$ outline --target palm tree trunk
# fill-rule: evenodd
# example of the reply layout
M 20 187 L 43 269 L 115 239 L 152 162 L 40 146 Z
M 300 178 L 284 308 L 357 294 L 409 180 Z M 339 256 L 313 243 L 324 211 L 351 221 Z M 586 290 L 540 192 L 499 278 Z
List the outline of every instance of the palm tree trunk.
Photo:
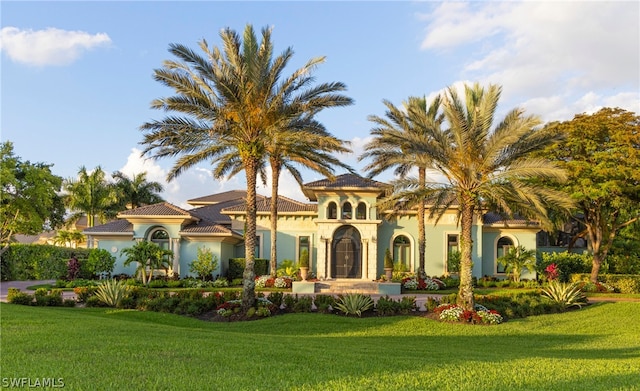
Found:
M 425 200 L 421 199 L 418 204 L 417 208 L 418 230 L 418 241 L 419 259 L 419 263 L 418 276 L 422 278 L 426 277 L 425 266 L 426 237 L 425 232 L 425 210 L 424 201 Z M 426 169 L 423 167 L 419 167 L 418 172 L 419 181 L 419 185 L 421 190 L 425 188 L 426 178 Z
M 270 206 L 271 234 L 270 269 L 270 273 L 271 277 L 276 277 L 277 259 L 277 221 L 278 211 L 277 206 L 278 196 L 279 176 L 281 171 L 281 167 L 278 161 L 271 159 L 272 175 L 271 205 Z
M 471 199 L 463 195 L 461 204 L 461 251 L 460 274 L 460 280 L 459 291 L 456 303 L 466 310 L 474 310 L 474 301 L 472 277 L 472 229 L 474 210 L 474 205 Z
M 255 259 L 256 221 L 257 208 L 256 201 L 256 183 L 258 162 L 257 159 L 250 157 L 244 162 L 247 184 L 246 219 L 245 244 L 245 268 L 243 274 L 243 282 L 242 307 L 245 312 L 254 305 L 255 299 L 255 272 L 254 267 Z

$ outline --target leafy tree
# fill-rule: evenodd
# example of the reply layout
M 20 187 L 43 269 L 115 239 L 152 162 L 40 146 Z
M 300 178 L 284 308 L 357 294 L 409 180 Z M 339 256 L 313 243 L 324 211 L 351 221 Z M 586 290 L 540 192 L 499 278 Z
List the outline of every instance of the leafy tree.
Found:
M 109 277 L 113 271 L 115 264 L 116 259 L 105 249 L 94 248 L 90 250 L 87 261 L 87 267 L 89 272 L 95 275 L 105 274 Z
M 541 149 L 555 141 L 557 136 L 538 127 L 540 120 L 534 116 L 525 116 L 521 109 L 513 109 L 494 127 L 494 118 L 502 88 L 493 84 L 485 88 L 477 84 L 464 86 L 464 101 L 453 87 L 448 88 L 442 102 L 447 128 L 427 123 L 424 128 L 429 137 L 418 137 L 412 133 L 406 133 L 399 142 L 410 147 L 409 153 L 420 153 L 430 157 L 429 168 L 441 174 L 444 179 L 443 183 L 427 182 L 423 188 L 415 178 L 395 180 L 396 192 L 385 201 L 391 204 L 427 199 L 431 200 L 430 215 L 437 222 L 448 209 L 455 206 L 458 210 L 461 228 L 460 247 L 460 283 L 457 304 L 470 311 L 474 308 L 472 277 L 472 227 L 474 217 L 479 218 L 488 207 L 506 216 L 518 214 L 528 217 L 536 217 L 546 222 L 547 205 L 553 203 L 566 207 L 570 205 L 563 193 L 532 183 L 531 179 L 540 177 L 562 179 L 565 175 L 563 171 L 545 159 L 532 157 L 531 153 Z
M 67 247 L 77 248 L 78 244 L 79 244 L 85 241 L 85 236 L 80 231 L 76 230 L 58 230 L 53 240 L 55 244 Z
M 515 282 L 519 282 L 522 272 L 526 270 L 533 273 L 536 269 L 536 250 L 527 250 L 524 246 L 520 245 L 515 247 L 511 247 L 504 256 L 498 258 L 497 262 L 505 267 L 505 272 L 511 274 L 510 278 Z
M 391 168 L 395 167 L 394 173 L 401 178 L 406 178 L 412 169 L 417 168 L 419 189 L 424 190 L 426 186 L 426 173 L 431 163 L 431 157 L 424 151 L 413 148 L 413 140 L 418 139 L 425 143 L 430 142 L 431 132 L 436 131 L 442 124 L 444 118 L 440 111 L 441 99 L 438 95 L 428 106 L 426 98 L 410 97 L 404 104 L 404 111 L 388 101 L 383 101 L 387 109 L 386 118 L 375 116 L 369 116 L 369 120 L 378 125 L 370 131 L 374 138 L 365 147 L 366 152 L 359 159 L 372 158 L 372 162 L 365 167 L 371 178 Z M 419 267 L 417 272 L 422 278 L 426 277 L 425 271 L 425 255 L 426 247 L 425 224 L 425 198 L 409 198 L 406 206 L 417 206 Z
M 135 174 L 131 178 L 119 171 L 115 171 L 112 176 L 115 181 L 115 185 L 118 201 L 118 210 L 123 210 L 129 208 L 136 208 L 147 205 L 163 202 L 165 200 L 158 194 L 164 190 L 161 183 L 153 181 L 147 181 L 147 172 Z
M 152 242 L 146 241 L 141 241 L 131 247 L 122 249 L 120 253 L 128 257 L 123 266 L 127 266 L 135 261 L 138 265 L 136 272 L 140 277 L 143 284 L 148 284 L 152 279 L 155 270 L 165 269 L 170 266 L 170 261 L 173 257 L 173 252 L 170 250 L 164 249 Z
M 577 208 L 571 216 L 578 221 L 586 228 L 576 236 L 587 238 L 593 257 L 590 280 L 595 283 L 602 265 L 613 245 L 614 241 L 620 230 L 637 222 L 640 218 L 640 115 L 617 108 L 604 108 L 593 114 L 580 114 L 575 116 L 573 120 L 547 125 L 548 130 L 563 135 L 564 139 L 557 144 L 546 149 L 542 154 L 554 160 L 569 173 L 567 182 L 556 186 L 566 192 L 576 202 Z
M 197 250 L 197 259 L 192 261 L 189 266 L 190 268 L 190 272 L 195 273 L 204 281 L 208 278 L 210 279 L 213 273 L 218 267 L 218 258 L 212 254 L 212 252 L 209 248 L 203 247 L 199 247 Z
M 65 181 L 63 187 L 66 192 L 65 201 L 72 214 L 69 218 L 69 221 L 76 221 L 86 214 L 89 227 L 94 227 L 96 216 L 101 223 L 105 223 L 109 218 L 115 217 L 117 210 L 117 199 L 115 190 L 112 184 L 107 181 L 105 173 L 100 166 L 96 167 L 93 171 L 88 172 L 84 166 L 81 166 L 78 173 L 78 177 L 74 179 L 69 179 Z
M 340 91 L 343 87 L 338 83 L 325 85 L 331 93 L 325 93 L 321 88 L 309 88 L 312 79 L 307 74 L 321 61 L 314 59 L 288 77 L 281 77 L 293 53 L 290 48 L 274 58 L 270 29 L 264 28 L 259 42 L 251 25 L 247 25 L 242 38 L 228 27 L 221 32 L 222 48 L 210 47 L 204 39 L 200 43 L 201 55 L 181 44 L 171 44 L 169 50 L 178 60 L 165 61 L 163 68 L 154 70 L 155 80 L 174 90 L 177 95 L 154 100 L 151 107 L 174 113 L 161 120 L 144 123 L 141 128 L 145 132 L 143 153 L 155 158 L 179 157 L 167 176 L 170 181 L 186 170 L 204 161 L 209 161 L 214 165 L 213 174 L 215 178 L 232 176 L 244 170 L 247 183 L 245 246 L 245 269 L 243 275 L 243 308 L 247 311 L 255 302 L 255 284 L 254 255 L 256 228 L 256 185 L 258 173 L 263 174 L 270 143 L 284 129 L 300 129 L 309 134 L 320 128 L 313 122 L 313 116 L 333 99 L 338 103 L 344 100 L 333 95 L 333 91 Z
M 13 143 L 7 141 L 0 144 L 0 245 L 2 249 L 0 253 L 4 253 L 15 234 L 38 234 L 44 230 L 55 229 L 63 224 L 64 206 L 58 193 L 62 183 L 62 178 L 52 174 L 51 169 L 52 165 L 41 163 L 32 163 L 28 161 L 21 161 L 20 157 L 15 156 L 13 150 Z

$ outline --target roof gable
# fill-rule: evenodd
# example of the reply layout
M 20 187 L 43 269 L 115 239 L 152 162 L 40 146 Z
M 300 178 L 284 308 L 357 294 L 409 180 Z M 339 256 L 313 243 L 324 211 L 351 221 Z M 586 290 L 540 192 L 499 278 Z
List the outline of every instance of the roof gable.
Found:
M 312 201 L 317 201 L 317 193 L 321 192 L 340 191 L 374 192 L 380 194 L 391 187 L 391 185 L 354 174 L 343 174 L 336 177 L 333 181 L 327 178 L 309 183 L 303 185 L 302 189 L 304 194 Z

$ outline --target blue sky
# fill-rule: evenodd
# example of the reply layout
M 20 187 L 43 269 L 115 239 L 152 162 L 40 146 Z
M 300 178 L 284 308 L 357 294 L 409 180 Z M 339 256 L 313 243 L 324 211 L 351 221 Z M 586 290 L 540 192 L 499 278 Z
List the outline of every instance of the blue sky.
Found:
M 53 172 L 65 178 L 74 177 L 81 165 L 91 169 L 99 165 L 108 173 L 118 170 L 130 174 L 148 170 L 149 179 L 163 182 L 172 160 L 151 161 L 140 158 L 141 123 L 162 118 L 163 113 L 149 109 L 150 100 L 172 93 L 151 78 L 154 69 L 171 57 L 167 50 L 169 43 L 181 43 L 195 48 L 203 37 L 212 45 L 220 44 L 219 31 L 226 26 L 241 32 L 249 22 L 257 29 L 270 25 L 277 53 L 290 46 L 296 51 L 290 69 L 301 67 L 311 57 L 326 56 L 327 60 L 314 72 L 318 82 L 343 81 L 348 87 L 347 94 L 356 101 L 353 106 L 328 110 L 319 117 L 333 134 L 352 143 L 354 153 L 342 158 L 356 167 L 363 167 L 357 160 L 372 127 L 366 116 L 384 114 L 383 98 L 399 105 L 411 95 L 432 96 L 449 86 L 459 86 L 465 82 L 495 83 L 503 86 L 500 113 L 519 106 L 547 121 L 572 119 L 576 113 L 593 112 L 608 105 L 640 113 L 640 3 L 635 2 L 180 2 L 1 2 L 1 63 L 1 139 L 12 141 L 17 155 L 28 161 L 54 163 Z M 211 178 L 209 164 L 203 163 L 165 186 L 164 198 L 183 207 L 187 199 L 217 192 L 245 187 L 242 176 L 218 182 Z M 281 194 L 298 199 L 305 199 L 291 178 L 282 178 Z M 320 179 L 316 173 L 305 173 L 305 182 Z M 391 174 L 376 179 L 391 180 Z

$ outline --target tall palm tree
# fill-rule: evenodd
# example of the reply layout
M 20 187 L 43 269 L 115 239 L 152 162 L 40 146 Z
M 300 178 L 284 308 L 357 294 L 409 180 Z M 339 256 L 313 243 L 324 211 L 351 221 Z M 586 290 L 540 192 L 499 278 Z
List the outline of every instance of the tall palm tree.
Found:
M 133 209 L 142 206 L 162 202 L 165 200 L 158 194 L 164 190 L 161 183 L 153 181 L 147 181 L 147 173 L 145 172 L 134 174 L 132 178 L 119 171 L 115 171 L 112 176 L 115 181 L 115 186 L 118 193 L 119 209 L 122 210 L 129 208 Z
M 373 115 L 368 118 L 377 125 L 370 131 L 374 137 L 365 147 L 365 153 L 361 155 L 360 161 L 370 157 L 373 161 L 364 168 L 369 172 L 369 177 L 373 177 L 387 170 L 395 167 L 394 174 L 402 178 L 407 178 L 412 169 L 418 168 L 418 189 L 424 190 L 426 185 L 426 173 L 431 163 L 431 157 L 424 151 L 415 149 L 410 140 L 419 139 L 424 143 L 430 143 L 431 133 L 438 130 L 443 121 L 444 116 L 440 113 L 441 97 L 437 95 L 428 106 L 426 98 L 410 97 L 404 104 L 404 109 L 400 109 L 387 100 L 383 102 L 387 108 L 385 118 Z M 419 267 L 417 272 L 423 278 L 425 274 L 425 253 L 426 249 L 425 220 L 425 198 L 410 198 L 411 202 L 404 204 L 408 206 L 417 206 Z
M 275 277 L 277 265 L 277 223 L 279 178 L 283 169 L 287 170 L 301 187 L 303 183 L 302 176 L 296 165 L 310 169 L 323 175 L 330 179 L 334 178 L 334 167 L 341 167 L 352 170 L 349 166 L 342 162 L 330 153 L 345 153 L 351 151 L 346 146 L 344 141 L 340 140 L 328 133 L 322 124 L 312 118 L 312 115 L 305 115 L 294 119 L 275 131 L 269 139 L 266 145 L 266 150 L 272 173 L 270 214 L 271 248 L 270 263 L 271 275 Z M 307 107 L 313 106 L 314 113 L 327 107 L 340 106 L 351 104 L 351 99 L 340 95 L 329 95 L 330 92 L 344 90 L 344 86 L 336 85 L 332 88 L 326 85 L 322 85 L 313 89 L 324 91 L 317 98 L 309 100 Z M 299 107 L 299 111 L 307 111 L 306 107 Z
M 78 177 L 74 179 L 69 179 L 64 182 L 63 187 L 66 192 L 65 203 L 72 213 L 68 221 L 75 222 L 82 216 L 87 215 L 88 227 L 94 227 L 96 216 L 102 224 L 108 219 L 114 217 L 117 212 L 116 202 L 117 200 L 116 193 L 113 187 L 106 179 L 106 174 L 99 165 L 94 170 L 90 172 L 83 166 L 81 166 L 78 173 Z
M 179 157 L 167 176 L 169 181 L 200 162 L 209 161 L 213 164 L 213 175 L 217 178 L 234 175 L 244 170 L 247 184 L 245 246 L 245 269 L 243 275 L 243 308 L 248 309 L 255 302 L 255 289 L 254 252 L 256 236 L 256 183 L 258 173 L 263 174 L 269 141 L 278 130 L 300 116 L 308 102 L 323 92 L 308 88 L 313 79 L 307 75 L 324 59 L 314 58 L 283 81 L 282 75 L 293 54 L 291 47 L 274 58 L 270 29 L 262 28 L 262 40 L 258 40 L 252 26 L 247 24 L 242 38 L 228 27 L 221 32 L 222 48 L 210 48 L 205 40 L 200 42 L 201 55 L 181 44 L 171 44 L 169 50 L 179 61 L 165 61 L 163 68 L 154 70 L 154 79 L 176 91 L 176 95 L 152 101 L 152 108 L 178 113 L 160 120 L 143 124 L 141 129 L 146 132 L 142 144 L 147 145 L 142 152 L 155 158 Z M 326 85 L 333 90 L 344 88 L 340 82 Z
M 477 84 L 464 86 L 464 101 L 453 87 L 448 88 L 443 98 L 442 106 L 448 128 L 427 127 L 430 137 L 417 137 L 410 132 L 404 142 L 430 157 L 430 168 L 440 173 L 446 179 L 441 183 L 427 183 L 423 189 L 413 178 L 396 182 L 398 190 L 393 196 L 395 200 L 418 198 L 428 198 L 433 201 L 430 212 L 437 222 L 450 207 L 457 206 L 461 228 L 461 245 L 460 284 L 457 303 L 469 311 L 474 308 L 472 277 L 472 228 L 474 216 L 479 218 L 489 207 L 507 217 L 516 214 L 546 222 L 547 205 L 553 204 L 568 208 L 571 202 L 562 193 L 536 184 L 538 178 L 565 179 L 565 172 L 547 159 L 532 157 L 532 153 L 556 141 L 558 136 L 538 127 L 541 122 L 536 116 L 525 116 L 522 109 L 514 109 L 507 113 L 500 123 L 494 126 L 494 118 L 501 93 L 501 87 L 493 85 L 484 88 Z

